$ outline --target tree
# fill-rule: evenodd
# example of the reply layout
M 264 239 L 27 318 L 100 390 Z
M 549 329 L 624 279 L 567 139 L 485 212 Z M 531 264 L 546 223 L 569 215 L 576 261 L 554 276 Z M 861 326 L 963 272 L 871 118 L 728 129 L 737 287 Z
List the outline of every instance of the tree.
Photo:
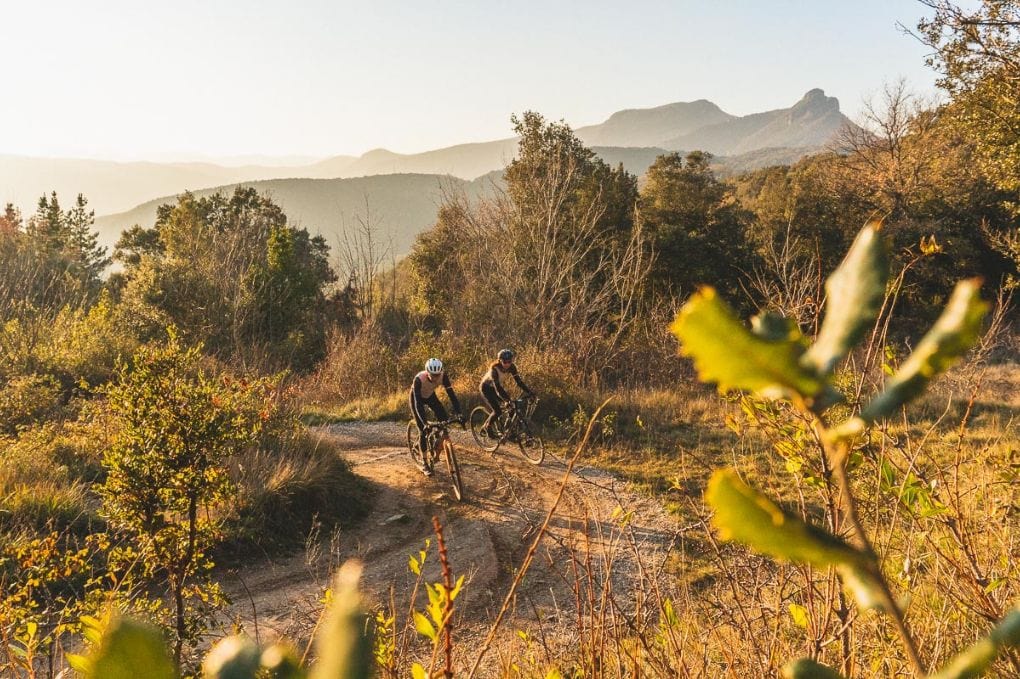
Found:
M 83 268 L 89 280 L 98 284 L 104 271 L 111 261 L 107 256 L 107 248 L 98 244 L 98 233 L 92 229 L 95 219 L 95 211 L 87 209 L 87 201 L 82 194 L 78 194 L 75 205 L 63 215 L 66 246 Z
M 132 227 L 118 241 L 115 256 L 126 264 L 123 300 L 137 310 L 136 316 L 143 320 L 143 331 L 153 337 L 166 323 L 172 323 L 194 341 L 203 341 L 209 352 L 244 365 L 263 360 L 306 369 L 321 355 L 324 339 L 325 287 L 335 279 L 328 261 L 328 247 L 322 237 L 310 235 L 306 229 L 293 227 L 280 207 L 251 188 L 238 188 L 229 197 L 219 193 L 200 199 L 189 193 L 179 196 L 176 203 L 160 206 L 153 228 Z
M 0 321 L 25 320 L 44 314 L 54 314 L 63 307 L 84 307 L 96 299 L 103 284 L 101 276 L 108 262 L 104 248 L 97 245 L 97 234 L 92 231 L 93 213 L 86 209 L 87 201 L 79 194 L 75 207 L 66 213 L 61 209 L 57 194 L 40 198 L 36 213 L 25 222 L 17 209 L 9 203 L 0 217 Z
M 222 593 L 208 576 L 213 564 L 208 552 L 216 541 L 224 515 L 234 491 L 227 474 L 226 461 L 230 453 L 254 440 L 267 416 L 272 384 L 266 380 L 248 382 L 210 376 L 200 368 L 200 347 L 185 348 L 175 330 L 170 330 L 167 342 L 139 349 L 130 365 L 121 366 L 115 381 L 106 390 L 108 405 L 116 423 L 114 438 L 103 459 L 107 475 L 99 490 L 111 530 L 127 538 L 127 546 L 112 551 L 113 568 L 120 573 L 139 573 L 146 584 L 163 588 L 171 602 L 174 656 L 179 665 L 184 646 L 195 642 L 207 623 L 209 614 L 222 600 Z
M 583 374 L 598 360 L 600 367 L 612 362 L 636 319 L 652 255 L 642 224 L 634 219 L 636 180 L 621 168 L 612 169 L 581 143 L 565 123 L 547 123 L 538 113 L 528 112 L 513 121 L 520 138 L 518 156 L 505 170 L 506 189 L 472 205 L 464 196 L 446 196 L 435 228 L 420 237 L 410 257 L 421 308 L 438 315 L 440 323 L 459 337 L 471 336 L 484 346 L 511 341 L 571 353 Z
M 699 284 L 711 284 L 733 293 L 738 290 L 738 283 L 743 271 L 750 270 L 752 262 L 750 248 L 744 233 L 746 214 L 735 201 L 728 187 L 717 179 L 709 166 L 712 155 L 695 150 L 683 158 L 678 152 L 659 156 L 647 172 L 645 185 L 641 193 L 641 214 L 647 221 L 658 257 L 652 274 L 653 285 L 659 294 L 687 295 L 694 291 Z
M 953 98 L 947 110 L 962 131 L 975 146 L 977 160 L 985 174 L 999 188 L 1011 194 L 1010 203 L 1014 212 L 1020 211 L 1020 82 L 1020 7 L 1015 0 L 982 0 L 976 7 L 965 9 L 950 0 L 920 0 L 933 11 L 933 15 L 918 22 L 917 36 L 934 51 L 927 61 L 942 75 L 938 83 Z
M 12 203 L 7 203 L 3 213 L 0 217 L 0 237 L 9 237 L 21 231 L 23 224 L 21 213 Z

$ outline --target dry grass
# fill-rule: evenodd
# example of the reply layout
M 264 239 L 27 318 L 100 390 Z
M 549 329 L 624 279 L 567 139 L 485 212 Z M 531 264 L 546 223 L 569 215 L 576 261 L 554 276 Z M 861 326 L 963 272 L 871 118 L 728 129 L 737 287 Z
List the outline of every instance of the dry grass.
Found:
M 294 548 L 303 544 L 305 536 L 317 525 L 347 525 L 368 511 L 369 500 L 366 488 L 334 446 L 326 440 L 304 431 L 297 431 L 285 437 L 274 446 L 249 449 L 238 455 L 231 465 L 233 479 L 238 488 L 237 517 L 227 524 L 231 543 L 224 547 L 236 556 L 252 550 L 261 551 Z

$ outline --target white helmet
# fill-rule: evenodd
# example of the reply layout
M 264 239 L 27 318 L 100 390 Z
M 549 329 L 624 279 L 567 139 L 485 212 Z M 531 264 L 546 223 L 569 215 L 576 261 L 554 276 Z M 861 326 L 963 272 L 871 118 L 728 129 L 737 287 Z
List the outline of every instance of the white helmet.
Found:
M 425 369 L 430 375 L 437 375 L 443 372 L 443 364 L 441 360 L 433 357 L 426 360 Z

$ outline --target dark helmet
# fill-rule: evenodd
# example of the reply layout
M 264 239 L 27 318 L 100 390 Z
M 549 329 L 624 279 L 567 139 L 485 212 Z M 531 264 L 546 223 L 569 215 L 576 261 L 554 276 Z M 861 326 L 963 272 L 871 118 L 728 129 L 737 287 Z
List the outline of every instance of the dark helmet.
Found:
M 514 352 L 509 349 L 502 349 L 498 354 L 498 360 L 503 361 L 512 362 L 514 358 Z

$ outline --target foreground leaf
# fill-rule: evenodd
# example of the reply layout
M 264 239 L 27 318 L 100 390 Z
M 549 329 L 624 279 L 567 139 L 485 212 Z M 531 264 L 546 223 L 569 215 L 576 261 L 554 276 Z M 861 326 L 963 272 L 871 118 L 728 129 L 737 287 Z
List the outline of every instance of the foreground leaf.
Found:
M 830 533 L 785 512 L 764 495 L 748 486 L 731 470 L 718 470 L 711 477 L 706 494 L 706 500 L 715 511 L 712 521 L 718 530 L 721 538 L 743 543 L 760 553 L 798 563 L 806 563 L 820 567 L 834 566 L 838 569 L 845 583 L 862 607 L 873 608 L 881 600 L 880 589 L 873 574 L 873 566 L 869 557 Z
M 326 614 L 324 625 L 315 642 L 319 659 L 310 673 L 311 679 L 364 679 L 370 676 L 372 665 L 372 649 L 366 634 L 366 618 L 361 605 L 361 597 L 358 590 L 358 584 L 362 570 L 361 564 L 350 560 L 340 568 L 335 581 L 333 599 Z
M 781 672 L 782 679 L 844 679 L 841 675 L 834 670 L 811 659 L 803 658 L 789 663 L 784 666 Z
M 947 306 L 930 331 L 926 334 L 917 347 L 886 384 L 883 390 L 861 413 L 860 419 L 868 423 L 892 414 L 901 406 L 922 392 L 928 383 L 945 370 L 974 344 L 980 336 L 982 320 L 989 306 L 978 295 L 981 279 L 968 279 L 958 283 Z
M 824 320 L 816 340 L 801 359 L 801 364 L 822 375 L 828 375 L 853 348 L 878 316 L 884 297 L 889 265 L 887 252 L 879 232 L 880 222 L 871 222 L 860 231 L 844 260 L 827 280 L 825 286 L 827 300 Z
M 276 643 L 268 647 L 261 653 L 260 665 L 267 670 L 270 679 L 302 679 L 306 676 L 300 665 L 300 662 L 289 647 L 280 643 Z
M 223 639 L 216 644 L 205 657 L 202 664 L 203 675 L 208 679 L 254 679 L 260 667 L 260 648 L 250 639 L 240 635 L 234 635 Z
M 798 363 L 803 347 L 799 342 L 786 338 L 776 340 L 754 334 L 745 327 L 727 305 L 719 299 L 713 288 L 705 287 L 691 297 L 681 310 L 671 326 L 671 330 L 681 343 L 681 354 L 692 358 L 702 380 L 716 383 L 721 393 L 733 389 L 745 390 L 767 398 L 779 398 L 797 395 L 810 398 L 820 393 L 825 385 L 815 374 Z
M 164 638 L 157 628 L 128 618 L 113 617 L 103 632 L 100 643 L 88 659 L 89 670 L 86 676 L 90 679 L 175 679 L 177 674 L 173 664 L 166 651 Z
M 438 637 L 437 631 L 429 620 L 424 615 L 419 612 L 415 611 L 413 615 L 416 631 L 420 634 L 435 642 Z
M 865 556 L 838 538 L 785 512 L 764 495 L 748 486 L 731 470 L 718 470 L 711 477 L 706 495 L 707 502 L 715 511 L 712 521 L 723 539 L 741 542 L 762 553 L 800 563 L 808 563 L 822 567 L 843 563 L 864 564 L 867 560 Z
M 1020 607 L 1014 607 L 996 627 L 991 630 L 988 637 L 980 640 L 958 655 L 944 668 L 930 678 L 932 679 L 969 679 L 980 676 L 984 673 L 1001 651 L 1007 648 L 1020 648 Z

